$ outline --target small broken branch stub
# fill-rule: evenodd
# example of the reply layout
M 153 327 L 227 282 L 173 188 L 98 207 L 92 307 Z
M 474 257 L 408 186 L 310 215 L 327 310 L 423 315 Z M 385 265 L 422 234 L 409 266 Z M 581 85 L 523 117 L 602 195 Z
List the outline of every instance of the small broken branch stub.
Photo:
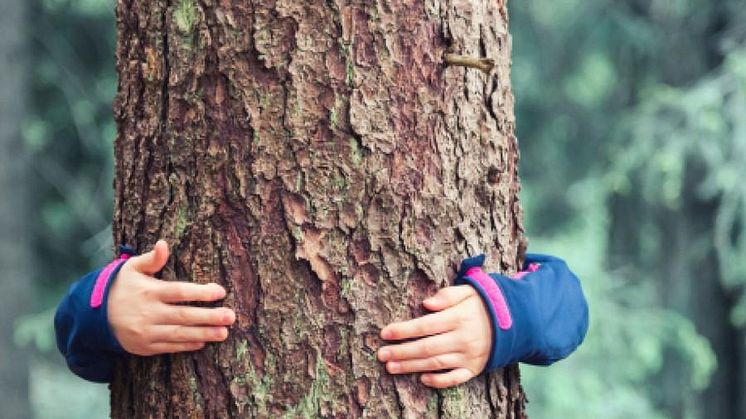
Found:
M 447 65 L 454 66 L 461 66 L 480 70 L 486 74 L 489 74 L 495 66 L 494 60 L 486 58 L 476 58 L 449 53 L 445 53 L 444 56 L 444 60 Z

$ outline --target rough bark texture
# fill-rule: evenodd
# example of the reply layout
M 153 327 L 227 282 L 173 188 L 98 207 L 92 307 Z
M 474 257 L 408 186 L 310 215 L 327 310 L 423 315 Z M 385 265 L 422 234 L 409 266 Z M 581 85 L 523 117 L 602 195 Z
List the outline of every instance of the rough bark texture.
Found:
M 117 0 L 119 86 L 115 110 L 117 121 L 115 243 L 128 243 L 142 252 L 162 236 L 173 245 L 175 255 L 164 271 L 163 278 L 222 283 L 230 291 L 225 303 L 237 311 L 237 322 L 228 341 L 196 353 L 125 361 L 112 386 L 112 415 L 116 418 L 165 417 L 445 417 L 524 417 L 524 399 L 514 366 L 448 391 L 437 392 L 420 385 L 416 376 L 391 377 L 375 359 L 379 329 L 389 322 L 421 315 L 420 300 L 451 280 L 463 256 L 487 252 L 490 270 L 514 271 L 521 256 L 522 233 L 512 95 L 509 82 L 510 44 L 504 0 L 253 1 L 249 0 Z M 445 66 L 442 56 L 448 50 L 461 55 L 493 58 L 498 65 L 489 75 L 473 69 Z
M 24 116 L 26 101 L 26 85 L 24 76 L 28 63 L 24 46 L 25 14 L 25 2 L 21 0 L 3 0 L 0 4 L 0 62 L 2 66 L 0 73 L 0 197 L 0 287 L 0 407 L 0 417 L 15 418 L 31 417 L 29 398 L 29 369 L 27 352 L 15 346 L 13 336 L 14 320 L 26 311 L 30 303 L 32 278 L 31 259 L 31 232 L 29 214 L 29 199 L 26 182 L 30 172 L 30 163 L 21 139 L 21 122 Z

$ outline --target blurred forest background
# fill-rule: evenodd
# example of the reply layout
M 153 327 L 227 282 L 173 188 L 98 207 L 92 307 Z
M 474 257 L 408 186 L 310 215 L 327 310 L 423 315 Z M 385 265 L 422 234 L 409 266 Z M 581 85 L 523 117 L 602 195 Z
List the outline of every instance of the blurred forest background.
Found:
M 531 250 L 564 256 L 581 277 L 591 305 L 591 327 L 586 341 L 574 356 L 549 368 L 522 368 L 532 418 L 746 418 L 746 161 L 746 0 L 510 0 L 514 86 L 521 157 L 522 195 Z M 102 418 L 108 410 L 107 386 L 86 383 L 68 372 L 54 345 L 52 322 L 55 305 L 73 280 L 109 259 L 111 250 L 112 174 L 114 123 L 110 112 L 117 83 L 114 67 L 115 29 L 112 0 L 2 0 L 0 11 L 0 225 L 0 418 Z

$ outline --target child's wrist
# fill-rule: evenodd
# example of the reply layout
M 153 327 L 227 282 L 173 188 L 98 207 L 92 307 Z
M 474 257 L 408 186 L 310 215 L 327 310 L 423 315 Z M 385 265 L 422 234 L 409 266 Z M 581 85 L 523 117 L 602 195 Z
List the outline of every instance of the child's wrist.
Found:
M 109 319 L 108 301 L 115 282 L 130 257 L 136 255 L 133 249 L 126 246 L 119 246 L 119 253 L 118 257 L 103 268 L 97 278 L 91 296 L 90 305 L 91 309 L 98 310 L 101 318 L 101 326 L 105 340 L 104 344 L 105 348 L 113 352 L 126 352 L 119 341 L 113 326 Z
M 492 329 L 492 340 L 489 358 L 482 372 L 487 372 L 512 363 L 520 361 L 519 350 L 527 346 L 527 342 L 533 339 L 530 334 L 524 334 L 525 330 L 532 329 L 523 324 L 526 318 L 524 311 L 525 307 L 514 307 L 511 303 L 511 294 L 506 288 L 519 283 L 521 278 L 533 272 L 521 273 L 514 279 L 498 274 L 487 274 L 482 268 L 485 259 L 484 254 L 463 260 L 456 284 L 468 284 L 476 290 L 485 305 Z M 529 271 L 538 270 L 538 265 L 529 269 Z M 530 267 L 527 262 L 526 267 Z M 514 312 L 518 309 L 519 313 Z

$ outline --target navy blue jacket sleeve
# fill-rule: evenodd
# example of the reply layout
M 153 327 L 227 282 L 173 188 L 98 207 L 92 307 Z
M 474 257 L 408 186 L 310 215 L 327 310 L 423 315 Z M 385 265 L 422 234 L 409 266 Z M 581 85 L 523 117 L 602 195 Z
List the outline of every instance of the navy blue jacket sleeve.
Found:
M 110 382 L 114 365 L 117 357 L 125 352 L 116 339 L 109 325 L 107 314 L 108 293 L 112 283 L 123 263 L 118 263 L 109 269 L 105 268 L 89 273 L 73 284 L 57 308 L 54 321 L 57 347 L 65 358 L 68 366 L 75 374 L 87 380 L 97 382 Z M 103 300 L 96 308 L 91 298 L 98 281 Z M 103 271 L 107 278 L 100 277 Z
M 588 328 L 588 307 L 579 280 L 569 269 L 563 260 L 548 255 L 529 254 L 526 258 L 523 271 L 511 277 L 493 273 L 487 274 L 481 271 L 484 255 L 464 260 L 456 280 L 456 284 L 468 284 L 475 287 L 488 309 L 492 324 L 494 341 L 485 372 L 516 362 L 522 362 L 537 365 L 549 365 L 568 356 L 582 343 Z

